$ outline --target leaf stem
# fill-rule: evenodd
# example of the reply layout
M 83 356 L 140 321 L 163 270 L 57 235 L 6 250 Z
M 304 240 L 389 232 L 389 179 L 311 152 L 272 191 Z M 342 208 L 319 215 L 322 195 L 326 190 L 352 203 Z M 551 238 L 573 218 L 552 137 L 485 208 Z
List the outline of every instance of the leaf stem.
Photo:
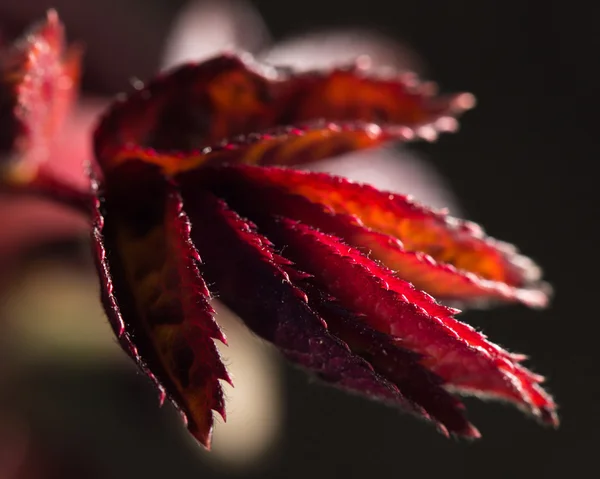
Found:
M 3 177 L 0 174 L 0 193 L 8 193 L 14 195 L 37 197 L 45 199 L 68 208 L 82 214 L 86 217 L 92 219 L 94 204 L 94 195 L 90 189 L 84 189 L 68 181 L 61 179 L 42 165 L 38 167 L 34 170 L 26 173 L 22 171 L 12 171 Z

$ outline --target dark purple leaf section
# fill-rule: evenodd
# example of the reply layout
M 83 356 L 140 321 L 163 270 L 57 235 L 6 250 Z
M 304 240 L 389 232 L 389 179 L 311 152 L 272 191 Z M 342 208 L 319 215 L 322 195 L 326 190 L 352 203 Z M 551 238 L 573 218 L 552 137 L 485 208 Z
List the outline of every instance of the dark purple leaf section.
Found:
M 186 207 L 192 221 L 192 238 L 201 255 L 207 259 L 201 267 L 209 282 L 215 283 L 217 296 L 243 319 L 256 334 L 271 342 L 291 361 L 309 370 L 325 381 L 341 388 L 382 400 L 425 415 L 424 411 L 402 396 L 397 387 L 375 372 L 370 364 L 350 351 L 348 346 L 329 332 L 324 321 L 308 306 L 306 293 L 293 284 L 286 270 L 290 265 L 289 261 L 274 253 L 269 241 L 256 233 L 253 226 L 227 207 L 223 201 L 205 191 L 199 191 L 186 201 Z
M 308 294 L 311 307 L 325 320 L 331 333 L 346 342 L 353 352 L 358 354 L 370 363 L 377 372 L 396 385 L 404 396 L 420 406 L 437 425 L 439 430 L 446 435 L 450 433 L 469 438 L 479 438 L 481 433 L 465 418 L 463 404 L 443 388 L 444 382 L 441 378 L 430 372 L 419 364 L 420 356 L 402 347 L 402 341 L 380 332 L 368 326 L 363 317 L 353 314 L 333 298 L 314 285 L 309 278 L 301 283 Z

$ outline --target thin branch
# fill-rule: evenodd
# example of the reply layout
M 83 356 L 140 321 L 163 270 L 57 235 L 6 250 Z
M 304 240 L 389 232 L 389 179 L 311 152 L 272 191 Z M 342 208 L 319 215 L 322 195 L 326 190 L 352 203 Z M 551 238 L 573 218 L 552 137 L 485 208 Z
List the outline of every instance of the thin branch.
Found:
M 54 203 L 59 204 L 84 215 L 90 219 L 92 215 L 94 202 L 94 196 L 90 189 L 84 189 L 60 178 L 42 166 L 30 177 L 24 180 L 23 175 L 13 174 L 8 175 L 0 181 L 0 193 L 7 193 L 15 195 L 37 197 L 48 200 Z

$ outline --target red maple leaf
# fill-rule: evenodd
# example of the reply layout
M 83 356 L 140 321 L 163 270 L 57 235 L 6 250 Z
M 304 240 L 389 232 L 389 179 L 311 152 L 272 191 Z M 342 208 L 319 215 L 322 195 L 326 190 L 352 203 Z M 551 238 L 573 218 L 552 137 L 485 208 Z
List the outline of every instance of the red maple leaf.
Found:
M 47 125 L 54 125 L 64 108 L 66 94 L 57 87 L 66 70 L 61 42 L 52 40 L 61 29 L 54 13 L 18 47 L 27 61 L 15 62 L 19 80 L 2 83 L 12 102 L 2 110 L 3 121 L 14 126 L 2 177 L 4 188 L 16 193 L 39 194 L 77 209 L 93 223 L 93 243 L 105 310 L 122 347 L 181 411 L 193 435 L 208 448 L 213 425 L 213 410 L 226 417 L 220 380 L 231 382 L 213 341 L 225 341 L 209 301 L 215 296 L 237 313 L 253 332 L 275 345 L 286 358 L 331 385 L 394 405 L 432 422 L 444 433 L 473 438 L 480 434 L 466 418 L 457 394 L 472 394 L 511 401 L 545 423 L 558 425 L 553 399 L 539 386 L 543 378 L 521 365 L 524 356 L 504 350 L 455 317 L 459 311 L 444 304 L 475 306 L 515 301 L 534 307 L 546 307 L 549 291 L 536 266 L 511 246 L 486 236 L 481 227 L 432 210 L 406 197 L 329 175 L 286 168 L 389 142 L 428 138 L 456 128 L 456 117 L 474 104 L 470 94 L 438 96 L 430 84 L 422 84 L 413 76 L 379 72 L 360 62 L 331 70 L 299 73 L 257 63 L 245 56 L 223 55 L 198 64 L 189 64 L 162 75 L 116 102 L 100 120 L 94 138 L 96 165 L 91 191 L 82 191 L 47 173 L 45 159 L 36 159 L 32 175 L 21 174 L 39 144 L 49 141 Z M 43 47 L 51 53 L 42 61 L 34 54 Z M 32 75 L 44 81 L 26 83 Z

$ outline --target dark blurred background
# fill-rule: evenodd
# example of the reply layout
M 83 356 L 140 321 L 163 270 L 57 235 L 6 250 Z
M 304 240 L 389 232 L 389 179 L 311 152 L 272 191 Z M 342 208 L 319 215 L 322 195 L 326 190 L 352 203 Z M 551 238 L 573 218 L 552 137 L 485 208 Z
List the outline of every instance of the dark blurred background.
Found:
M 7 405 L 1 418 L 0 447 L 30 459 L 42 471 L 14 477 L 142 478 L 251 477 L 295 478 L 424 477 L 514 478 L 537 477 L 589 477 L 597 467 L 600 392 L 598 351 L 597 234 L 598 181 L 595 173 L 598 145 L 598 64 L 600 7 L 591 2 L 505 0 L 333 1 L 319 0 L 287 1 L 253 1 L 275 41 L 322 27 L 366 27 L 397 39 L 424 60 L 423 75 L 438 82 L 444 91 L 472 91 L 478 99 L 478 107 L 463 118 L 460 134 L 443 136 L 437 143 L 409 146 L 438 170 L 460 202 L 463 215 L 484 225 L 491 235 L 514 243 L 540 263 L 557 293 L 550 310 L 539 312 L 517 307 L 465 313 L 461 318 L 483 329 L 494 341 L 531 356 L 530 366 L 548 378 L 547 385 L 559 404 L 562 423 L 558 430 L 545 429 L 506 405 L 466 399 L 471 418 L 485 437 L 473 443 L 445 439 L 430 427 L 390 409 L 310 382 L 304 374 L 282 365 L 282 409 L 277 437 L 258 459 L 233 468 L 204 454 L 185 434 L 170 408 L 157 409 L 155 393 L 143 377 L 119 361 L 72 360 L 70 355 L 41 355 L 5 376 L 2 394 Z M 130 77 L 147 78 L 161 66 L 164 40 L 184 2 L 179 0 L 139 0 L 67 1 L 0 0 L 0 19 L 4 38 L 17 34 L 30 20 L 41 16 L 47 7 L 56 6 L 66 24 L 71 39 L 82 39 L 88 46 L 83 94 L 104 97 L 128 88 Z M 37 252 L 45 262 L 86 270 L 85 249 L 77 240 Z M 95 328 L 80 330 L 73 342 L 88 341 Z M 82 306 L 79 321 L 104 321 L 100 312 L 87 317 Z M 96 293 L 94 281 L 88 279 L 91 298 Z

